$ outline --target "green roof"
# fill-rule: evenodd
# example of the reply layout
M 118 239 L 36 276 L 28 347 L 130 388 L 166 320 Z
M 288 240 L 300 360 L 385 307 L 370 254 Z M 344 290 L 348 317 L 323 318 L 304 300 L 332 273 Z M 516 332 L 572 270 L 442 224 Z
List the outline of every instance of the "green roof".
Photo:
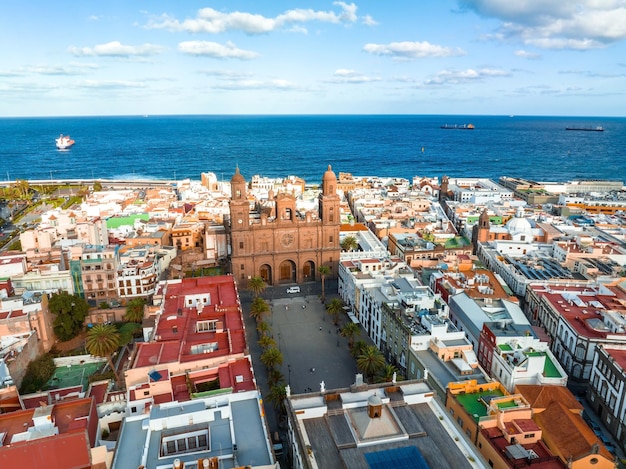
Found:
M 480 417 L 483 417 L 487 415 L 487 408 L 480 399 L 487 396 L 492 397 L 501 397 L 504 395 L 501 390 L 497 389 L 487 391 L 465 394 L 457 394 L 455 397 L 468 414 L 472 416 L 475 421 L 478 422 Z
M 559 378 L 563 377 L 563 376 L 552 361 L 547 353 L 543 352 L 530 352 L 525 355 L 530 356 L 545 356 L 545 360 L 544 369 L 543 373 L 545 377 L 550 378 Z
M 498 347 L 501 351 L 511 351 L 513 350 L 511 346 L 507 344 L 499 344 Z
M 107 228 L 118 228 L 121 226 L 130 225 L 130 226 L 134 225 L 135 220 L 140 219 L 146 221 L 150 220 L 149 214 L 145 213 L 135 214 L 123 217 L 116 217 L 108 218 L 106 221 Z

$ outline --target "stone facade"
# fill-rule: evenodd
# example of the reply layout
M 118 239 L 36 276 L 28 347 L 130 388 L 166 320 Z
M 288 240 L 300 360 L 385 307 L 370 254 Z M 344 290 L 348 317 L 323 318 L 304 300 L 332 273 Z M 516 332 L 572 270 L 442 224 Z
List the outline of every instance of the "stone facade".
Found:
M 257 201 L 249 199 L 246 189 L 246 182 L 238 169 L 231 180 L 232 195 L 230 205 L 231 272 L 238 283 L 245 286 L 250 278 L 260 276 L 270 285 L 307 282 L 316 280 L 319 275 L 318 268 L 323 265 L 330 267 L 329 279 L 337 276 L 340 251 L 340 199 L 337 193 L 337 178 L 329 166 L 323 177 L 322 190 L 319 196 L 319 213 L 309 211 L 302 213 L 296 210 L 296 197 L 293 193 L 283 192 L 274 195 L 273 191 L 269 192 L 267 203 L 262 205 Z

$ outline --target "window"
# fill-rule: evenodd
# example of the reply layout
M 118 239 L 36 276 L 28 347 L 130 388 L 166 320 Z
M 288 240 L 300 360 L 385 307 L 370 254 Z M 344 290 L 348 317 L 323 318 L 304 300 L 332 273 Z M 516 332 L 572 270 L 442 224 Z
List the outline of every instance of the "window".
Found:
M 528 439 L 530 438 L 534 438 L 535 436 L 535 434 L 533 433 L 528 433 L 530 434 L 526 434 L 525 433 L 524 438 Z
M 242 249 L 244 248 L 244 244 L 243 241 L 240 241 L 239 244 L 239 248 Z
M 217 320 L 209 320 L 207 321 L 201 321 L 197 322 L 196 327 L 196 332 L 212 332 L 216 331 L 217 325 Z

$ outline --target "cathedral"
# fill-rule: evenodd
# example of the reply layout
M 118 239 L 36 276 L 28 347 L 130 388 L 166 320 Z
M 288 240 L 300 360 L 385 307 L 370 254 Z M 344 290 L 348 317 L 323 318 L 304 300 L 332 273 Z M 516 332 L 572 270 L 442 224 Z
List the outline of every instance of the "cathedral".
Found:
M 246 181 L 237 168 L 231 180 L 231 199 L 229 203 L 229 228 L 231 252 L 231 271 L 240 287 L 245 287 L 250 278 L 260 276 L 269 285 L 274 285 L 309 282 L 317 280 L 319 276 L 318 269 L 322 264 L 330 268 L 329 278 L 337 277 L 340 252 L 340 199 L 337 193 L 337 178 L 329 165 L 323 176 L 317 211 L 299 212 L 296 207 L 296 197 L 293 193 L 269 191 L 267 204 L 261 205 L 259 201 L 249 198 Z

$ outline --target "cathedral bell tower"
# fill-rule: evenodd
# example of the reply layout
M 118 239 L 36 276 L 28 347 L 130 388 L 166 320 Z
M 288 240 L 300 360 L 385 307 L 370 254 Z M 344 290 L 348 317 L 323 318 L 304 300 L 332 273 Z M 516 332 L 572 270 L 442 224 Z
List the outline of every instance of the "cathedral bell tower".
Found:
M 250 208 L 246 192 L 246 182 L 244 178 L 240 173 L 238 166 L 231 180 L 231 199 L 229 203 L 230 215 L 230 227 L 232 231 L 243 230 L 247 230 L 249 225 L 249 216 Z

